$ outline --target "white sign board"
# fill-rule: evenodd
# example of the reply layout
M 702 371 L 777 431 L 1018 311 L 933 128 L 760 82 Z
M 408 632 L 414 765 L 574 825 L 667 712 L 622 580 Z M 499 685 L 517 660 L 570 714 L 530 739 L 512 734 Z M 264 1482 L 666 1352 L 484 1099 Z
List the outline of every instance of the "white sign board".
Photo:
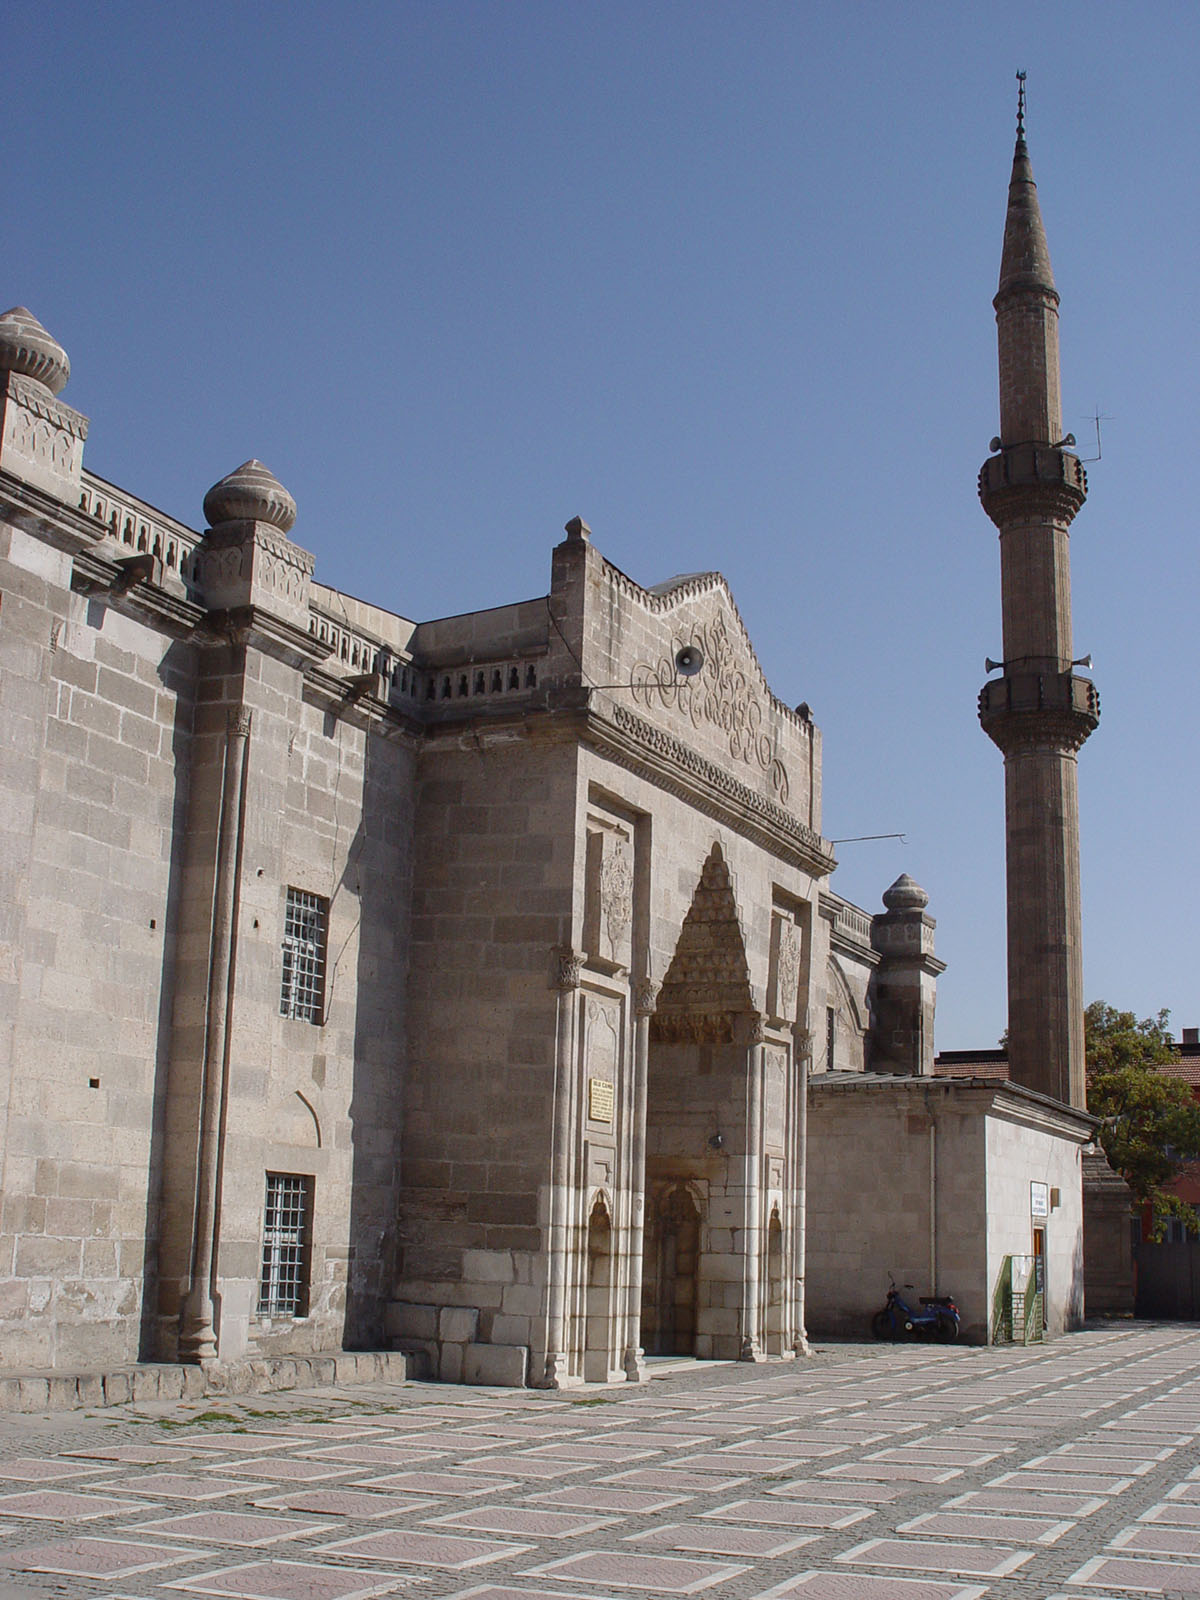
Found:
M 1032 1218 L 1048 1218 L 1050 1211 L 1050 1202 L 1049 1186 L 1043 1182 L 1032 1181 L 1030 1185 L 1031 1214 Z

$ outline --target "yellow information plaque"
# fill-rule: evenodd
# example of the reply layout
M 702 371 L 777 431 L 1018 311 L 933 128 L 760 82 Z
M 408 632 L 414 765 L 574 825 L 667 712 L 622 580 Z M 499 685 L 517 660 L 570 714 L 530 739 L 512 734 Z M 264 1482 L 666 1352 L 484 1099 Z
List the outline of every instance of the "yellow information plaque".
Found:
M 612 1123 L 614 1114 L 614 1086 L 608 1079 L 589 1078 L 589 1107 L 588 1114 L 589 1120 Z

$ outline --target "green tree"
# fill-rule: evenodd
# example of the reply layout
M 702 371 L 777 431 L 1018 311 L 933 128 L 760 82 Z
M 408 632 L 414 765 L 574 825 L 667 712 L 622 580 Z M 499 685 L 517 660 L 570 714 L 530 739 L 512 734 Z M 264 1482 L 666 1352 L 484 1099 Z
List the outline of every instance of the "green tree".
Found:
M 1141 1019 L 1099 1001 L 1088 1005 L 1085 1014 L 1088 1109 L 1101 1119 L 1100 1140 L 1110 1165 L 1126 1180 L 1137 1202 L 1151 1206 L 1152 1237 L 1162 1239 L 1168 1218 L 1177 1217 L 1193 1232 L 1200 1232 L 1200 1218 L 1195 1209 L 1170 1191 L 1169 1185 L 1179 1176 L 1187 1162 L 1200 1156 L 1200 1107 L 1189 1085 L 1157 1070 L 1175 1058 L 1165 1009 L 1155 1018 Z

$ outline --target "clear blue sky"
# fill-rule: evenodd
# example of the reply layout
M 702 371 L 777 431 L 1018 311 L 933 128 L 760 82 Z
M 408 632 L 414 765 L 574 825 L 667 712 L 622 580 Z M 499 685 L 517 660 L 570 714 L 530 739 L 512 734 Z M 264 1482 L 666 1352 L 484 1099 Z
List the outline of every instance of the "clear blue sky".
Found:
M 726 573 L 774 690 L 788 703 L 809 700 L 825 735 L 825 832 L 832 837 L 903 830 L 908 842 L 844 845 L 833 887 L 869 908 L 902 870 L 929 889 L 942 958 L 938 1046 L 992 1045 L 1005 1014 L 1002 763 L 974 718 L 985 654 L 1000 655 L 998 542 L 975 497 L 975 477 L 997 423 L 994 293 L 1014 125 L 1014 70 L 1028 69 L 1029 136 L 1062 304 L 1065 423 L 1094 456 L 1093 412 L 1103 412 L 1103 454 L 1072 538 L 1077 653 L 1093 652 L 1105 717 L 1081 758 L 1086 994 L 1144 1013 L 1170 1006 L 1175 1027 L 1200 1022 L 1196 953 L 1198 741 L 1189 641 L 1195 635 L 1200 11 L 1193 3 L 1092 4 L 614 3 L 80 4 L 5 8 L 5 304 L 26 303 L 69 350 L 74 374 L 64 398 L 92 417 L 86 464 L 195 526 L 208 485 L 252 454 L 265 460 L 299 501 L 295 539 L 316 553 L 320 579 L 420 619 L 544 593 L 563 522 L 582 513 L 603 553 L 643 584 L 707 567 Z

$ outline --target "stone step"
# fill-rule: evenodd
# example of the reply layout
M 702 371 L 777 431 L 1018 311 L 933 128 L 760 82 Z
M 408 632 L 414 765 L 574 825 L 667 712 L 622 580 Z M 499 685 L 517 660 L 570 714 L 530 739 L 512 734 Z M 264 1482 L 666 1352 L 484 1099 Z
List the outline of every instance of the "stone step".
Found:
M 421 1356 L 401 1351 L 334 1351 L 317 1354 L 248 1359 L 240 1362 L 191 1365 L 160 1363 L 137 1363 L 102 1372 L 0 1372 L 0 1411 L 28 1413 L 92 1408 L 177 1399 L 199 1399 L 207 1396 L 256 1394 L 291 1389 L 371 1383 L 400 1383 L 425 1375 Z

